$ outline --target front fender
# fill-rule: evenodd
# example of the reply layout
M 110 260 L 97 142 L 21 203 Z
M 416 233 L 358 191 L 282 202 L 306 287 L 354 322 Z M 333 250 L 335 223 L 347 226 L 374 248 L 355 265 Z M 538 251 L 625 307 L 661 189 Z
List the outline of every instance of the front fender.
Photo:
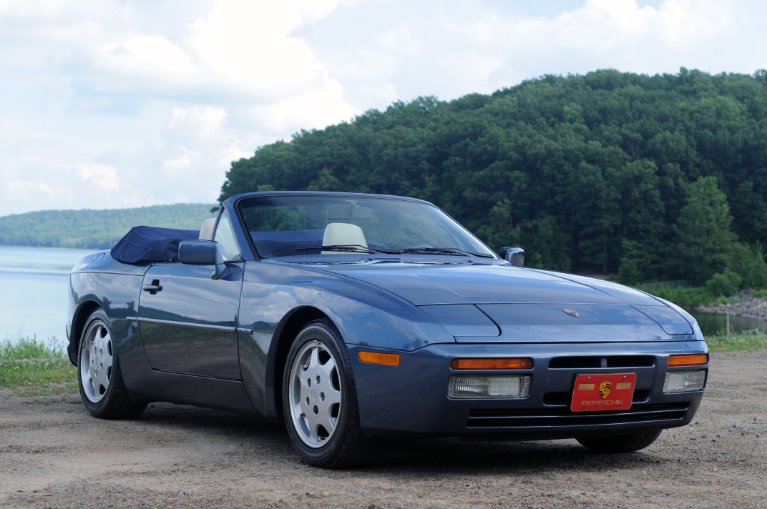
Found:
M 414 351 L 434 343 L 454 343 L 455 339 L 445 328 L 427 313 L 394 295 L 363 282 L 319 270 L 268 263 L 246 263 L 239 314 L 239 352 L 242 377 L 254 407 L 270 416 L 277 412 L 275 393 L 278 389 L 282 358 L 297 331 L 290 327 L 296 318 L 301 322 L 324 316 L 332 320 L 347 344 L 405 351 Z

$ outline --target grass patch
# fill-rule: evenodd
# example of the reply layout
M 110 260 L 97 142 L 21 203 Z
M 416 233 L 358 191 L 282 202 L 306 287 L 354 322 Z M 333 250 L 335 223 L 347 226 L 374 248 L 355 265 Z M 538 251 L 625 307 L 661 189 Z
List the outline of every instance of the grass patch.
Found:
M 13 395 L 20 396 L 34 396 L 60 394 L 74 394 L 78 391 L 76 370 L 65 356 L 63 350 L 46 344 L 35 339 L 23 339 L 16 343 L 6 341 L 0 344 L 0 393 L 8 391 Z
M 767 349 L 767 334 L 761 333 L 738 333 L 740 334 L 722 335 L 714 335 L 706 337 L 706 341 L 709 347 L 712 351 L 737 351 L 750 350 Z

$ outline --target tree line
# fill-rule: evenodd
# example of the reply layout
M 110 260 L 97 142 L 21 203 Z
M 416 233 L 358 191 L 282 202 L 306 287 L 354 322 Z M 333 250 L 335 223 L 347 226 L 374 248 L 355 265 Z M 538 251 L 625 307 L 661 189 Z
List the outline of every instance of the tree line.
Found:
M 585 273 L 618 274 L 625 282 L 682 279 L 698 284 L 713 280 L 740 287 L 767 285 L 762 243 L 767 235 L 767 70 L 752 74 L 711 74 L 682 68 L 679 73 L 650 76 L 606 70 L 571 76 L 544 76 L 488 95 L 472 94 L 448 102 L 429 97 L 391 104 L 385 111 L 371 110 L 350 121 L 318 130 L 300 131 L 288 142 L 281 141 L 258 148 L 252 157 L 233 162 L 221 190 L 221 200 L 238 192 L 261 190 L 331 190 L 398 194 L 430 200 L 464 224 L 493 248 L 519 244 L 527 249 L 529 265 Z
M 212 204 L 175 204 L 123 209 L 95 210 L 61 210 L 39 211 L 0 217 L 0 245 L 59 247 L 95 249 L 110 249 L 132 226 L 143 225 L 183 229 L 199 229 L 203 220 L 212 215 Z

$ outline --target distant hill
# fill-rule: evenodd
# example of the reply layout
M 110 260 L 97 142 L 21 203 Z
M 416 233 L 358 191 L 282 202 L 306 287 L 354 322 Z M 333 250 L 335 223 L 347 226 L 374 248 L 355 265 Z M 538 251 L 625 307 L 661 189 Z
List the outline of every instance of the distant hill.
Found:
M 124 209 L 92 210 L 54 210 L 33 212 L 0 217 L 0 245 L 37 246 L 100 249 L 109 248 L 133 226 L 145 225 L 184 229 L 199 229 L 203 220 L 212 215 L 211 210 L 215 205 L 207 204 L 176 204 Z

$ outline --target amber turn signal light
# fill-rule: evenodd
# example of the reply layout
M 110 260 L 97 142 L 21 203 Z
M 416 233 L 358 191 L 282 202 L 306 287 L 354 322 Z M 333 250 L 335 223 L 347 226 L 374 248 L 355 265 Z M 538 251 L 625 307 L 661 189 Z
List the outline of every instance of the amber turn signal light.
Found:
M 688 355 L 670 355 L 668 359 L 668 366 L 691 366 L 707 364 L 708 362 L 708 354 L 690 354 Z
M 373 352 L 361 351 L 358 355 L 361 362 L 365 363 L 389 366 L 400 366 L 400 354 L 395 354 L 379 353 Z
M 532 359 L 528 358 L 479 358 L 477 359 L 454 359 L 451 363 L 451 368 L 455 370 L 498 370 L 503 369 L 507 370 L 512 369 L 530 369 L 533 365 Z

